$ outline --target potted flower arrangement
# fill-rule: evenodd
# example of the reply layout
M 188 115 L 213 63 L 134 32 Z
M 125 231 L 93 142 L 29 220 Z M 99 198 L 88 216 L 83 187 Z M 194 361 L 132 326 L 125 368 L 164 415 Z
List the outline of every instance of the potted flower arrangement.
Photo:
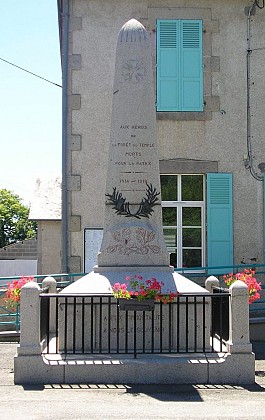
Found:
M 226 284 L 228 287 L 232 285 L 235 281 L 240 280 L 244 282 L 248 287 L 249 293 L 249 304 L 260 298 L 260 294 L 257 292 L 262 289 L 261 288 L 261 283 L 258 283 L 255 277 L 254 278 L 255 273 L 255 269 L 246 269 L 242 272 L 240 272 L 235 274 L 231 273 L 223 276 Z
M 119 306 L 120 310 L 154 310 L 154 301 L 159 301 L 165 303 L 172 302 L 178 294 L 168 290 L 168 293 L 162 293 L 163 282 L 159 282 L 156 278 L 152 278 L 144 281 L 142 276 L 135 275 L 131 278 L 130 276 L 126 276 L 126 283 L 122 283 L 116 282 L 112 288 L 112 292 L 115 298 L 119 299 Z
M 10 310 L 15 311 L 17 307 L 20 303 L 21 289 L 25 284 L 31 281 L 34 281 L 34 277 L 30 276 L 24 277 L 26 276 L 24 276 L 17 280 L 15 280 L 11 283 L 8 283 L 8 287 L 4 301 L 6 305 Z

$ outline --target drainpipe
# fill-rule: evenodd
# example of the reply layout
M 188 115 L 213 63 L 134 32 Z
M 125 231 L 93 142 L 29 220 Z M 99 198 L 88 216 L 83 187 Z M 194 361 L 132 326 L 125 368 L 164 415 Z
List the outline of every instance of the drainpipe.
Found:
M 253 166 L 253 161 L 251 131 L 251 112 L 250 89 L 251 84 L 250 75 L 251 70 L 250 61 L 252 52 L 251 45 L 251 27 L 250 25 L 251 15 L 256 13 L 255 12 L 256 7 L 262 9 L 265 7 L 264 0 L 262 0 L 262 4 L 260 4 L 260 0 L 254 0 L 253 5 L 249 8 L 247 18 L 247 146 L 248 158 L 244 162 L 245 168 L 249 170 L 251 174 L 255 179 L 259 181 L 263 181 L 263 215 L 265 210 L 265 163 L 263 162 L 258 165 L 259 170 L 260 169 L 261 173 L 260 175 L 255 172 Z M 263 216 L 263 230 L 264 228 L 263 237 L 263 248 L 264 262 L 265 260 L 265 217 Z
M 61 11 L 62 15 L 62 89 L 62 158 L 62 272 L 67 274 L 68 270 L 68 232 L 67 209 L 68 205 L 67 182 L 67 145 L 68 123 L 68 53 L 68 45 L 69 23 L 69 0 L 62 0 L 62 7 Z
M 250 26 L 251 15 L 255 13 L 256 5 L 259 9 L 264 8 L 264 0 L 261 7 L 258 0 L 254 0 L 253 5 L 249 8 L 247 16 L 247 58 L 246 56 L 247 64 L 247 149 L 248 157 L 244 161 L 245 168 L 249 170 L 251 174 L 256 180 L 261 181 L 264 179 L 263 175 L 258 175 L 255 171 L 253 167 L 253 154 L 252 150 L 251 127 L 251 100 L 250 96 L 251 80 L 251 70 L 250 63 L 252 51 L 251 46 L 251 24 Z

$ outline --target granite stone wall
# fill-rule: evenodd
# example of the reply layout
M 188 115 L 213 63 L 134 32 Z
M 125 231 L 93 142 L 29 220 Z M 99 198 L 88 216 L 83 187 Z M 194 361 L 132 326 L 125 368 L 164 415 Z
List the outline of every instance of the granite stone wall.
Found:
M 37 238 L 32 238 L 34 239 L 30 239 L 15 243 L 7 246 L 0 249 L 0 260 L 12 260 L 16 259 L 25 260 L 36 260 L 37 258 Z

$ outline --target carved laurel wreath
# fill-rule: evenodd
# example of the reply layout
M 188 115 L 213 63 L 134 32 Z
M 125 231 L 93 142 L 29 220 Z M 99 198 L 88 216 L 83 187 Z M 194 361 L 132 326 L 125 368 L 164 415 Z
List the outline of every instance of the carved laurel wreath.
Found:
M 142 227 L 138 227 L 134 228 L 125 228 L 117 231 L 112 234 L 112 244 L 107 249 L 107 253 L 112 253 L 119 252 L 120 254 L 127 255 L 136 254 L 141 255 L 145 255 L 150 253 L 155 254 L 161 253 L 161 248 L 157 244 L 155 232 L 146 229 Z
M 146 190 L 146 196 L 142 199 L 136 212 L 132 213 L 130 209 L 130 204 L 122 195 L 115 187 L 112 194 L 106 194 L 106 197 L 108 197 L 108 200 L 114 204 L 114 208 L 117 215 L 123 215 L 127 217 L 134 217 L 140 219 L 141 217 L 145 217 L 149 218 L 153 211 L 154 211 L 152 207 L 156 205 L 158 200 L 157 195 L 158 197 L 159 193 L 151 184 L 149 186 L 146 182 L 147 187 Z

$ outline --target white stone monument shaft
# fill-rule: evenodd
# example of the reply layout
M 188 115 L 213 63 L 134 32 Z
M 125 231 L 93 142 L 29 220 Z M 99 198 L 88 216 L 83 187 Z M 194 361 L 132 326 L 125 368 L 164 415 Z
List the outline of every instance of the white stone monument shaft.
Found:
M 157 148 L 155 103 L 151 56 L 148 31 L 137 21 L 133 18 L 123 26 L 118 35 L 113 93 L 112 117 L 109 150 L 105 203 L 105 218 L 103 239 L 98 261 L 98 267 L 126 266 L 131 267 L 169 266 L 169 257 L 163 237 L 160 187 L 159 164 Z
M 169 266 L 169 257 L 163 236 L 160 187 L 159 163 L 157 150 L 155 102 L 150 50 L 148 33 L 140 23 L 135 20 L 131 20 L 122 27 L 118 37 L 113 96 L 112 120 L 108 160 L 108 168 L 105 197 L 105 224 L 102 244 L 97 266 L 88 274 L 65 288 L 63 292 L 69 294 L 87 293 L 92 295 L 111 294 L 115 282 L 124 283 L 127 276 L 141 275 L 144 281 L 155 278 L 162 284 L 162 293 L 167 295 L 171 292 L 188 293 L 205 293 L 204 289 L 179 274 L 174 272 L 174 268 Z M 168 313 L 164 316 L 162 328 L 160 320 L 160 305 L 155 305 L 154 316 L 154 326 L 147 325 L 152 317 L 148 310 L 146 315 L 139 313 L 137 317 L 147 317 L 145 325 L 146 343 L 151 340 L 151 329 L 168 338 L 169 332 Z M 102 316 L 103 322 L 102 349 L 107 341 L 108 325 L 113 334 L 111 340 L 111 346 L 117 343 L 116 327 L 117 313 L 115 306 L 111 305 L 113 309 L 103 308 Z M 195 335 L 192 325 L 193 311 L 183 327 L 180 339 L 180 346 L 186 336 L 188 323 L 190 337 Z M 174 330 L 177 320 L 176 306 L 172 307 L 172 338 L 176 338 Z M 122 310 L 119 314 L 119 329 L 124 330 L 126 321 Z M 87 340 L 91 339 L 90 332 L 91 318 L 86 316 L 85 331 L 89 331 Z M 76 322 L 81 325 L 76 331 L 82 331 L 80 311 L 76 316 Z M 98 308 L 96 303 L 93 310 L 93 320 L 98 319 Z M 71 322 L 67 332 L 67 340 L 72 342 Z M 133 335 L 128 331 L 128 345 L 132 346 Z M 137 349 L 141 350 L 142 340 L 141 335 L 137 339 Z M 98 341 L 96 335 L 100 329 L 94 328 L 94 342 Z M 198 336 L 203 328 L 199 323 L 196 327 Z M 209 321 L 203 334 L 209 334 Z M 135 318 L 134 314 L 129 312 L 132 322 Z M 119 337 L 120 343 L 125 339 L 120 333 Z M 154 344 L 155 346 L 160 342 L 158 337 Z M 65 318 L 62 312 L 62 325 Z M 64 343 L 65 336 L 59 339 Z

